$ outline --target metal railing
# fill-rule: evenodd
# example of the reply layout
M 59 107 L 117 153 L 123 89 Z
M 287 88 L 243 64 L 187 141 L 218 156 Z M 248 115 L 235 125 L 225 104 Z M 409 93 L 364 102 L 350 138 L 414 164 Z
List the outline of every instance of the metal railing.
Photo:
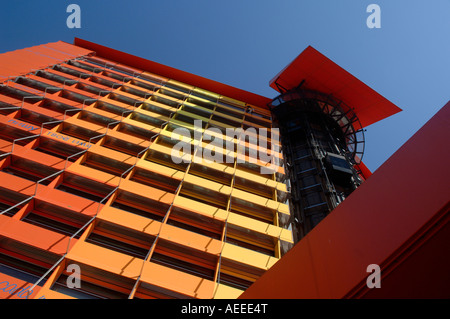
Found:
M 100 200 L 95 215 L 80 228 L 69 238 L 65 253 L 51 268 L 34 283 L 29 290 L 27 297 L 29 296 L 31 291 L 49 274 L 63 261 L 69 252 L 71 240 L 76 237 L 83 230 L 91 224 L 96 218 L 104 202 L 108 199 L 120 188 L 121 182 L 125 175 L 135 168 L 140 158 L 141 154 L 145 153 L 150 148 L 151 144 L 148 147 L 138 153 L 137 154 L 135 163 L 127 169 L 120 175 L 119 179 L 118 184 L 113 190 Z M 89 149 L 85 149 L 85 150 L 67 157 L 64 169 L 53 174 L 37 182 L 37 184 L 55 175 L 57 175 L 65 171 L 67 167 L 67 162 L 70 157 L 76 156 L 84 153 Z M 150 137 L 150 142 L 157 137 L 159 133 Z M 30 200 L 36 196 L 36 190 L 34 195 L 26 200 Z M 98 137 L 99 136 L 92 137 L 89 141 Z M 101 134 L 102 136 L 107 134 Z M 7 211 L 0 213 L 1 214 Z M 13 207 L 9 208 L 12 209 Z

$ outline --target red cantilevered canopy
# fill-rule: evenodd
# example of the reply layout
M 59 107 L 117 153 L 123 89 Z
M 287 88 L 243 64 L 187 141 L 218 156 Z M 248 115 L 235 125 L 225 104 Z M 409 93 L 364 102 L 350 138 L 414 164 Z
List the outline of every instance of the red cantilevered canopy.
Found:
M 326 94 L 330 94 L 335 98 L 340 100 L 353 109 L 360 121 L 363 127 L 367 126 L 394 114 L 402 110 L 398 107 L 345 70 L 309 45 L 301 54 L 270 81 L 270 86 L 277 90 L 289 90 L 295 88 L 303 81 L 302 89 L 306 89 L 318 91 Z

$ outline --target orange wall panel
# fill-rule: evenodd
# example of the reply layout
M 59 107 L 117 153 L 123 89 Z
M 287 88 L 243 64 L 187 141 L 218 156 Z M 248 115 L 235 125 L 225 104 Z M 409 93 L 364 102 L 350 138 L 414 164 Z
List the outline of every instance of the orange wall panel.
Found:
M 7 77 L 12 75 L 15 76 L 31 72 L 36 69 L 44 68 L 54 64 L 58 63 L 63 59 L 70 59 L 76 57 L 90 54 L 92 51 L 81 48 L 73 45 L 58 41 L 59 42 L 50 43 L 29 48 L 17 50 L 0 54 L 0 76 Z

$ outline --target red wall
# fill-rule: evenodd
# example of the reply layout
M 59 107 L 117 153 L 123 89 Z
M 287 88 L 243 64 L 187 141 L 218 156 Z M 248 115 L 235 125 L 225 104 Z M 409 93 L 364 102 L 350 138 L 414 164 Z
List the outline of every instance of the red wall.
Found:
M 450 240 L 449 209 L 450 189 L 447 184 L 450 179 L 450 150 L 448 146 L 450 110 L 450 101 L 423 127 L 390 158 L 361 186 L 244 293 L 240 298 L 405 298 L 450 298 L 450 277 L 448 271 L 450 267 L 449 246 Z M 371 274 L 366 271 L 368 264 L 378 264 L 381 268 L 381 288 L 368 289 L 365 280 Z

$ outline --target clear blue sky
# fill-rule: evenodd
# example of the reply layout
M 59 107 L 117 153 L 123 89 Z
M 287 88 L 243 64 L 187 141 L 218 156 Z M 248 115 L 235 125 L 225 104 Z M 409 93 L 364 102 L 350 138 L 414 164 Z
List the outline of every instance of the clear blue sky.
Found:
M 373 172 L 386 160 L 450 99 L 450 0 L 368 0 L 179 0 L 130 0 L 126 1 L 74 0 L 16 0 L 3 2 L 0 14 L 0 53 L 60 40 L 72 43 L 75 36 L 155 61 L 268 97 L 276 97 L 276 92 L 268 86 L 268 81 L 310 44 L 311 45 L 401 108 L 402 112 L 367 128 L 364 162 Z M 68 29 L 66 8 L 71 2 L 81 6 L 81 29 Z M 366 7 L 373 2 L 381 7 L 381 29 L 368 29 Z

